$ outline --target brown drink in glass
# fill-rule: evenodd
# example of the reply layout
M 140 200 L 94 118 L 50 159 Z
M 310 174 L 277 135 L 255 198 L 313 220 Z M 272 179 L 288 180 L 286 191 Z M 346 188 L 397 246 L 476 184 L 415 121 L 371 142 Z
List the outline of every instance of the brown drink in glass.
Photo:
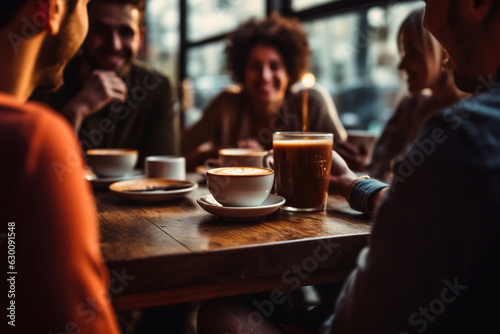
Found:
M 333 143 L 333 134 L 329 133 L 299 132 L 278 132 L 273 134 L 274 165 L 275 171 L 275 194 L 282 196 L 286 199 L 286 204 L 280 209 L 291 211 L 301 211 L 305 212 L 314 211 L 320 211 L 325 209 L 328 195 L 328 186 L 330 177 Z

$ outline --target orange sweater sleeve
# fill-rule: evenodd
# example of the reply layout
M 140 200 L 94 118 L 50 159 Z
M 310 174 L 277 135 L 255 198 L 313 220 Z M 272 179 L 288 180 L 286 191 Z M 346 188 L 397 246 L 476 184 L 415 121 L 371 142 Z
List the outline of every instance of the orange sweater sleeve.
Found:
M 95 207 L 89 186 L 84 179 L 83 163 L 79 147 L 72 130 L 61 117 L 38 105 L 28 104 L 13 110 L 3 111 L 0 99 L 0 126 L 6 135 L 0 140 L 1 149 L 10 158 L 2 168 L 2 178 L 11 177 L 2 196 L 2 203 L 8 203 L 8 207 L 2 211 L 0 223 L 5 230 L 8 222 L 15 222 L 16 266 L 16 332 L 59 333 L 120 333 L 108 294 L 109 275 L 100 252 Z M 9 169 L 7 175 L 3 169 Z

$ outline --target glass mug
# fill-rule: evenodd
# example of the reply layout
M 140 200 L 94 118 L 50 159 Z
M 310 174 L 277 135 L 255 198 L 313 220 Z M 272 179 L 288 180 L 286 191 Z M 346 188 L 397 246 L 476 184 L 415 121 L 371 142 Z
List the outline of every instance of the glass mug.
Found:
M 282 210 L 304 212 L 320 211 L 325 209 L 328 196 L 328 189 L 332 161 L 333 139 L 333 133 L 305 132 L 275 132 L 273 136 L 273 152 L 266 157 L 265 165 L 269 166 L 269 157 L 274 156 L 275 184 L 275 193 L 285 198 L 286 202 L 281 208 Z

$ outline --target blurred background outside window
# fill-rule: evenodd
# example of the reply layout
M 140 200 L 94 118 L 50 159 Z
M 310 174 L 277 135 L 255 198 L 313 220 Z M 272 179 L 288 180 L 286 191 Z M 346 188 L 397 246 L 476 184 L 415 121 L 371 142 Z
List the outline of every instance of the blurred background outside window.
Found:
M 317 82 L 325 87 L 333 97 L 343 123 L 347 129 L 364 129 L 379 135 L 406 88 L 406 82 L 398 69 L 399 55 L 396 38 L 401 23 L 412 10 L 424 6 L 422 1 L 391 1 L 386 5 L 348 11 L 316 19 L 304 18 L 304 27 L 308 33 L 312 51 L 310 71 L 316 76 Z M 186 28 L 187 43 L 193 43 L 186 50 L 186 78 L 180 85 L 185 97 L 183 108 L 185 115 L 185 124 L 189 126 L 198 120 L 206 104 L 225 87 L 232 84 L 226 65 L 224 34 L 231 32 L 241 23 L 252 17 L 263 18 L 266 14 L 266 0 L 185 0 L 187 9 Z M 148 62 L 171 77 L 174 82 L 179 82 L 178 56 L 179 52 L 179 0 L 148 0 L 147 20 L 148 30 L 148 41 L 144 56 Z M 291 10 L 298 12 L 329 3 L 347 1 L 333 0 L 291 0 Z
M 303 23 L 309 35 L 309 40 L 312 51 L 310 71 L 316 76 L 318 82 L 326 86 L 332 96 L 339 111 L 344 126 L 349 129 L 363 129 L 379 134 L 388 119 L 391 115 L 399 99 L 406 89 L 406 85 L 398 67 L 400 59 L 397 44 L 397 33 L 402 22 L 413 9 L 424 6 L 422 2 L 398 3 L 393 5 L 373 7 L 369 9 L 346 13 Z
M 194 99 L 186 112 L 186 124 L 189 125 L 197 121 L 201 116 L 202 110 L 210 101 L 214 97 L 227 86 L 233 84 L 229 73 L 226 68 L 225 41 L 219 41 L 189 49 L 187 55 L 187 73 L 188 79 L 184 81 L 186 95 L 190 95 Z
M 147 32 L 145 45 L 139 58 L 147 61 L 154 68 L 168 75 L 173 83 L 177 83 L 179 78 L 178 64 L 180 47 L 180 36 L 179 27 L 180 19 L 179 0 L 147 0 L 146 13 L 146 18 Z
M 211 99 L 227 86 L 234 84 L 226 67 L 225 41 L 222 39 L 211 43 L 189 48 L 186 55 L 186 69 L 187 79 L 183 82 L 185 96 L 191 96 L 195 100 L 190 103 L 185 104 L 185 124 L 188 126 L 196 122 L 201 116 L 203 109 Z M 187 36 L 189 42 L 196 42 L 202 39 L 209 38 L 215 35 L 227 34 L 236 29 L 242 23 L 252 18 L 263 19 L 266 14 L 266 0 L 187 0 L 188 5 Z
M 193 42 L 224 33 L 228 33 L 232 31 L 242 22 L 254 17 L 259 18 L 265 17 L 265 0 L 260 0 L 187 0 L 187 24 L 188 40 Z

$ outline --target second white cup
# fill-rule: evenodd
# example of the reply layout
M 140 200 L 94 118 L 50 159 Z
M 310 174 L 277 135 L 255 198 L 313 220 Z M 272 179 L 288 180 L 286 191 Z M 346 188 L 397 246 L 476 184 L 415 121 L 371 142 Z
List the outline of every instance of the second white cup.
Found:
M 149 156 L 145 158 L 145 173 L 147 178 L 167 178 L 181 180 L 186 180 L 186 162 L 184 157 L 178 156 Z
M 205 163 L 205 168 L 208 169 L 213 168 L 213 165 L 220 167 L 254 167 L 263 168 L 263 161 L 264 157 L 268 154 L 268 151 L 264 150 L 251 149 L 247 148 L 226 148 L 218 150 L 218 159 L 208 159 Z

